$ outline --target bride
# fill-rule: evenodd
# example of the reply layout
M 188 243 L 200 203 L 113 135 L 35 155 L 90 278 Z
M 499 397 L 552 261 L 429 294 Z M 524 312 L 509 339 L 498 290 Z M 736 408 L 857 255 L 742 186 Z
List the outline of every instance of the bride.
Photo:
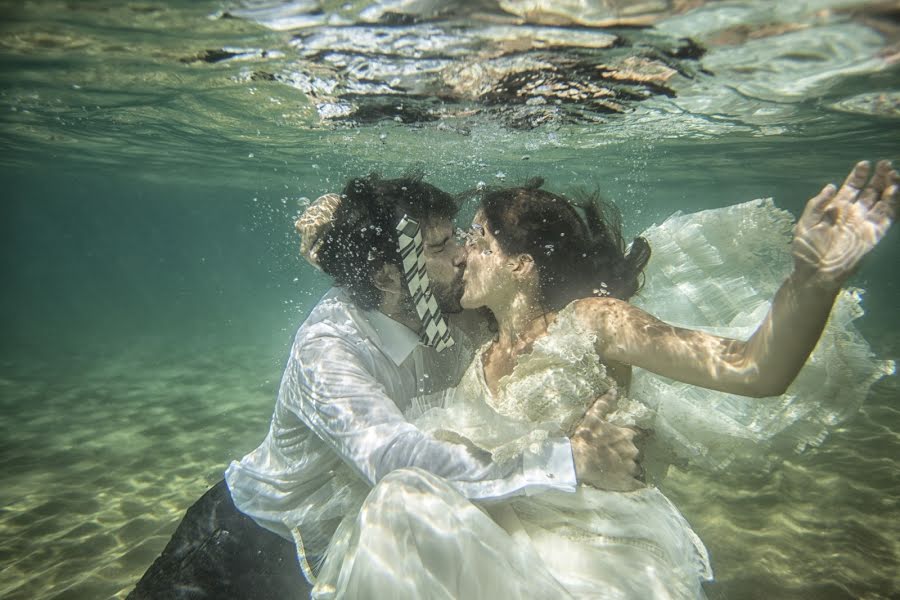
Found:
M 898 207 L 897 175 L 887 162 L 880 162 L 870 182 L 868 163 L 858 164 L 840 189 L 828 185 L 809 202 L 795 229 L 792 246 L 793 270 L 777 291 L 765 316 L 746 342 L 666 324 L 628 301 L 637 291 L 651 252 L 647 240 L 637 237 L 626 254 L 617 222 L 595 201 L 580 207 L 535 185 L 486 191 L 466 239 L 468 251 L 463 308 L 488 308 L 496 319 L 497 336 L 481 348 L 452 398 L 443 405 L 413 416 L 418 427 L 503 462 L 520 455 L 528 446 L 562 431 L 570 436 L 587 409 L 583 400 L 605 392 L 613 411 L 608 420 L 654 429 L 656 452 L 683 445 L 694 424 L 666 422 L 665 397 L 631 396 L 632 366 L 701 388 L 756 398 L 784 395 L 817 344 L 843 283 L 890 227 Z M 619 485 L 617 491 L 581 484 L 571 493 L 551 491 L 477 507 L 456 492 L 450 484 L 423 470 L 402 469 L 389 474 L 372 490 L 358 513 L 347 517 L 334 534 L 313 597 L 491 598 L 702 598 L 701 582 L 713 577 L 706 550 L 685 519 L 655 486 Z M 590 460 L 575 435 L 572 446 L 574 462 Z M 704 452 L 715 453 L 715 441 L 705 440 Z M 744 227 L 765 222 L 762 217 L 743 223 Z M 757 205 L 756 216 L 775 208 Z

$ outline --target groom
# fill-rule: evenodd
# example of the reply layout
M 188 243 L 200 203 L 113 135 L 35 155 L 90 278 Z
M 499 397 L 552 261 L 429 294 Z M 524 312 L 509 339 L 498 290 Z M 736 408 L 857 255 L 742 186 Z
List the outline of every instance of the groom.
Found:
M 250 573 L 281 561 L 289 569 L 285 546 L 293 542 L 300 565 L 291 565 L 313 583 L 328 544 L 340 520 L 380 480 L 394 470 L 415 466 L 439 476 L 470 500 L 487 501 L 552 489 L 573 490 L 579 481 L 608 489 L 634 489 L 639 486 L 633 431 L 606 424 L 602 419 L 616 399 L 599 397 L 574 434 L 533 445 L 518 460 L 500 465 L 462 440 L 436 439 L 413 426 L 407 418 L 441 402 L 443 393 L 459 381 L 488 325 L 476 315 L 459 314 L 466 255 L 454 237 L 453 219 L 458 207 L 451 195 L 415 177 L 385 180 L 372 175 L 351 180 L 340 195 L 322 196 L 296 224 L 303 237 L 301 251 L 307 259 L 334 279 L 335 286 L 316 306 L 298 330 L 283 375 L 269 432 L 259 448 L 228 467 L 225 477 L 233 506 L 220 487 L 215 506 L 219 513 L 199 529 L 210 532 L 208 541 L 185 521 L 168 547 L 135 589 L 134 598 L 163 598 L 165 586 L 150 586 L 151 572 L 166 575 L 170 591 L 192 590 L 194 572 L 179 566 L 187 563 L 192 548 L 207 548 L 211 539 L 220 544 L 216 522 L 224 518 L 240 523 L 242 541 L 223 560 L 231 561 L 229 569 Z M 221 580 L 216 590 L 203 589 L 205 596 L 241 597 L 242 590 L 223 589 Z M 166 560 L 171 546 L 177 549 L 177 561 Z M 296 589 L 281 594 L 272 597 L 300 597 Z M 256 586 L 253 597 L 266 597 L 266 592 Z M 255 540 L 266 541 L 254 555 Z

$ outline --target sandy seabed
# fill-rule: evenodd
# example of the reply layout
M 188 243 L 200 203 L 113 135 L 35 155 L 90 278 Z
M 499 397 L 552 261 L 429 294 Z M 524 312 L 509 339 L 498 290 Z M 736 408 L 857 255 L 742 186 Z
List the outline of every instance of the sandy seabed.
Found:
M 152 356 L 123 355 L 65 365 L 6 364 L 0 382 L 2 426 L 0 462 L 3 484 L 0 520 L 0 598 L 123 598 L 167 542 L 186 509 L 210 486 L 220 479 L 229 461 L 254 447 L 265 434 L 277 382 L 268 378 L 281 367 L 263 359 L 267 355 L 256 348 L 223 351 L 212 357 L 180 356 L 177 352 Z
M 0 380 L 0 473 L 2 477 L 0 524 L 0 597 L 10 600 L 124 598 L 167 542 L 186 509 L 210 486 L 220 479 L 228 462 L 254 448 L 266 433 L 281 366 L 270 348 L 230 347 L 212 354 L 157 351 L 42 364 L 17 360 L 3 362 Z M 711 476 L 673 469 L 662 487 L 693 525 L 710 550 L 717 581 L 706 588 L 710 599 L 793 598 L 888 598 L 900 596 L 900 480 L 900 377 L 894 376 L 877 383 L 859 414 L 836 429 L 823 446 L 789 458 L 771 473 L 751 478 L 725 475 Z M 897 359 L 898 349 L 875 345 L 881 356 Z M 899 336 L 884 331 L 887 346 Z

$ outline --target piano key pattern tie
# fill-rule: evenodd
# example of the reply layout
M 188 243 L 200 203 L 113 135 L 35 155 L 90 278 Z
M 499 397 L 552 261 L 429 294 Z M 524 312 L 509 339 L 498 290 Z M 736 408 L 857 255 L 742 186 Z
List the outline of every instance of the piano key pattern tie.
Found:
M 396 228 L 398 232 L 398 248 L 401 256 L 404 278 L 418 315 L 424 326 L 422 334 L 423 344 L 433 347 L 439 352 L 454 345 L 446 320 L 440 310 L 432 292 L 425 265 L 423 240 L 418 222 L 404 214 Z

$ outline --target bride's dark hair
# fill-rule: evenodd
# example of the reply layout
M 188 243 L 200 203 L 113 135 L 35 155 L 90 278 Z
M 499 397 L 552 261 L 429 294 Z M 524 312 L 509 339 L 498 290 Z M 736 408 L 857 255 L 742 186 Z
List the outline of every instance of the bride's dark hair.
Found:
M 535 177 L 524 186 L 483 190 L 481 208 L 486 225 L 496 238 L 503 251 L 508 254 L 530 254 L 538 270 L 542 303 L 550 310 L 559 310 L 574 300 L 591 296 L 609 296 L 624 300 L 631 298 L 643 285 L 643 271 L 651 255 L 649 243 L 642 237 L 635 238 L 627 252 L 622 238 L 620 213 L 614 205 L 601 199 L 598 194 L 583 194 L 579 202 L 574 203 L 562 196 L 540 189 L 543 180 Z

